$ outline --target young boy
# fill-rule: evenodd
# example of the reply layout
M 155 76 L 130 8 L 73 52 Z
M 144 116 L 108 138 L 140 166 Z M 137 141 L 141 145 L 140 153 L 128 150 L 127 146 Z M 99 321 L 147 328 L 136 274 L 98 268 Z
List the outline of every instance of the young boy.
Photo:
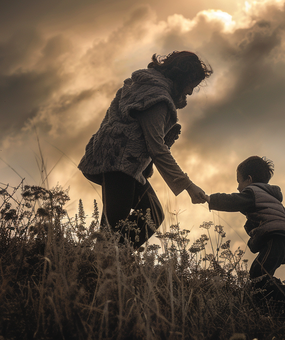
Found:
M 276 269 L 285 263 L 285 209 L 282 204 L 282 193 L 278 186 L 268 184 L 274 172 L 274 164 L 269 160 L 257 156 L 253 156 L 248 158 L 238 165 L 237 170 L 238 193 L 227 194 L 219 193 L 206 196 L 210 210 L 233 212 L 239 211 L 247 217 L 247 221 L 244 227 L 250 238 L 248 242 L 248 246 L 253 253 L 259 252 L 250 269 L 250 278 L 253 279 L 263 276 L 260 280 L 256 280 L 255 287 L 265 289 L 269 295 L 279 300 L 285 300 L 285 291 L 284 287 L 279 280 L 273 278 Z

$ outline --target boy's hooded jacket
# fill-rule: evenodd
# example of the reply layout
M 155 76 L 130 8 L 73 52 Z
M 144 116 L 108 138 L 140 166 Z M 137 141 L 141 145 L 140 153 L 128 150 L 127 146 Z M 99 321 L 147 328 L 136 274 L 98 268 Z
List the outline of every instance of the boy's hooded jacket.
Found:
M 283 198 L 280 188 L 277 186 L 261 183 L 255 183 L 246 187 L 241 193 L 225 194 L 214 194 L 210 196 L 210 201 L 209 208 L 213 210 L 226 211 L 232 212 L 239 211 L 248 217 L 244 227 L 247 233 L 250 237 L 248 244 L 250 250 L 254 253 L 259 252 L 265 245 L 272 235 L 279 235 L 285 239 L 285 209 L 281 202 Z
M 163 142 L 157 147 L 157 142 L 152 149 L 151 141 L 147 141 L 145 137 L 152 126 L 146 124 L 151 124 L 165 136 L 176 123 L 178 119 L 175 104 L 172 97 L 173 89 L 173 81 L 165 77 L 157 70 L 150 68 L 135 71 L 130 78 L 126 79 L 122 88 L 118 90 L 104 118 L 98 131 L 92 137 L 86 147 L 86 151 L 78 167 L 86 175 L 91 175 L 96 183 L 101 184 L 101 174 L 106 172 L 121 171 L 131 176 L 144 185 L 146 181 L 143 173 L 153 158 L 153 161 L 160 173 L 171 189 L 176 195 L 186 188 L 191 182 L 187 175 L 180 168 L 172 157 L 168 148 Z M 163 105 L 164 111 L 163 119 L 154 111 L 154 116 L 148 117 L 147 121 L 141 119 L 138 115 L 142 112 L 147 110 L 158 104 Z M 148 123 L 149 119 L 153 122 Z

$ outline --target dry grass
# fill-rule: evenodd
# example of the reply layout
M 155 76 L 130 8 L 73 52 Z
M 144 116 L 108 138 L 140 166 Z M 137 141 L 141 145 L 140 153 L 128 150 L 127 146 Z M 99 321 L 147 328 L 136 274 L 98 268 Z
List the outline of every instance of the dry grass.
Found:
M 157 233 L 163 247 L 152 245 L 135 252 L 129 244 L 122 245 L 118 243 L 118 236 L 104 232 L 99 232 L 98 211 L 95 201 L 92 223 L 87 226 L 82 202 L 80 202 L 78 216 L 69 219 L 63 206 L 69 198 L 68 193 L 59 187 L 49 190 L 39 187 L 24 186 L 22 182 L 18 188 L 0 187 L 0 314 L 0 334 L 3 339 L 85 339 L 133 339 L 137 340 L 172 339 L 210 340 L 249 339 L 285 339 L 284 313 L 284 306 L 268 302 L 260 304 L 249 287 L 248 273 L 241 249 L 231 250 L 222 227 L 206 222 L 201 226 L 205 234 L 189 245 L 189 231 L 181 230 L 179 224 L 170 227 L 170 232 L 163 235 Z M 216 235 L 214 243 L 209 230 Z M 206 242 L 212 251 L 207 251 Z

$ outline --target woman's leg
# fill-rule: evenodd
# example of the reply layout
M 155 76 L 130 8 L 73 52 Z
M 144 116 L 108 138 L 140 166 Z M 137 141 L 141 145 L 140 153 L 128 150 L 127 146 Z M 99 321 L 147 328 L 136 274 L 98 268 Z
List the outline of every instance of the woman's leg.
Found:
M 162 223 L 164 219 L 164 215 L 162 207 L 152 187 L 148 181 L 145 182 L 147 183 L 143 185 L 137 182 L 135 193 L 133 205 L 134 212 L 130 218 L 132 220 L 136 220 L 138 227 L 139 231 L 136 235 L 132 235 L 132 240 L 136 249 L 144 243 L 154 234 L 156 230 Z M 142 212 L 142 218 L 137 218 L 136 211 Z
M 110 172 L 103 175 L 102 191 L 103 195 L 103 216 L 102 223 L 106 219 L 113 231 L 117 231 L 116 226 L 120 220 L 126 221 L 125 223 L 121 223 L 119 227 L 123 236 L 128 238 L 133 242 L 135 248 L 137 248 L 143 244 L 155 231 L 161 224 L 164 218 L 163 211 L 159 201 L 153 189 L 147 180 L 146 185 L 143 185 L 130 176 L 120 172 Z M 146 220 L 145 217 L 147 209 L 150 209 L 150 215 L 153 225 Z M 121 242 L 125 241 L 122 236 Z M 131 209 L 135 210 L 131 213 Z
M 112 172 L 103 174 L 102 192 L 103 202 L 103 213 L 110 226 L 114 230 L 117 223 L 121 220 L 125 220 L 129 216 L 134 200 L 136 180 L 130 176 L 121 172 Z

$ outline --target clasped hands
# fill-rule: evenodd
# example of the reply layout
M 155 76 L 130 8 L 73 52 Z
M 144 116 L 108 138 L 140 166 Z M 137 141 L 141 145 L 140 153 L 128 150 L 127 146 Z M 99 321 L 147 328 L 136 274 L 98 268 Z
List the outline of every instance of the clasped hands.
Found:
M 209 203 L 210 201 L 210 197 L 207 195 L 205 193 L 202 189 L 193 183 L 186 189 L 191 198 L 192 203 L 195 204 L 203 203 L 207 202 Z

